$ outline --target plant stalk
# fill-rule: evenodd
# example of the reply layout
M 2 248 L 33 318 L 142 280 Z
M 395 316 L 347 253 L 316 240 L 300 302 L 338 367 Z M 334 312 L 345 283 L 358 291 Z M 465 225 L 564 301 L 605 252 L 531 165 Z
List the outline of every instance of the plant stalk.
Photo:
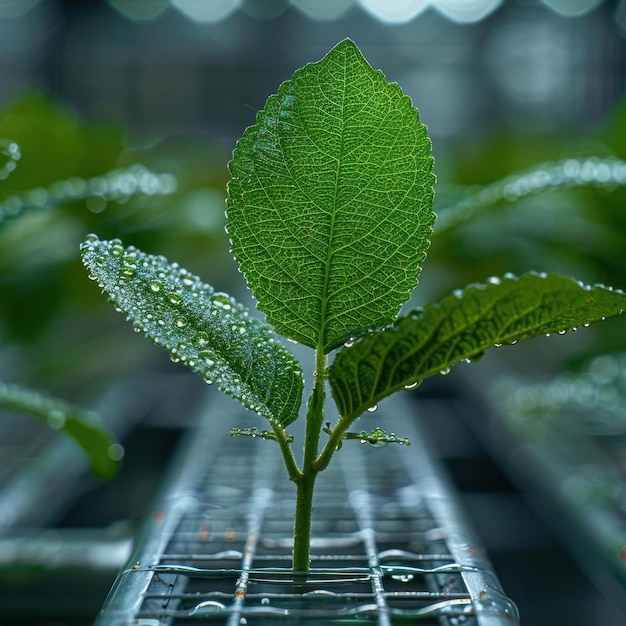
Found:
M 297 488 L 293 556 L 293 572 L 307 572 L 310 567 L 310 549 L 314 486 L 318 471 L 315 466 L 324 414 L 326 358 L 322 348 L 318 347 L 316 354 L 315 383 L 308 404 L 306 419 L 304 452 L 302 470 L 300 475 L 296 481 Z

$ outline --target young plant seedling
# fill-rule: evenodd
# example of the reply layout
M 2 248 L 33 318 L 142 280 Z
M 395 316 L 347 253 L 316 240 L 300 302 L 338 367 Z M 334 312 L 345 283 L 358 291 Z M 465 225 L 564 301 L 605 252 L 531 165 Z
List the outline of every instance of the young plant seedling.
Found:
M 347 432 L 360 415 L 397 390 L 416 388 L 429 375 L 446 372 L 459 361 L 478 358 L 487 348 L 584 325 L 621 313 L 626 306 L 626 293 L 599 286 L 585 286 L 567 277 L 528 274 L 518 278 L 510 275 L 466 288 L 400 318 L 398 313 L 416 285 L 434 224 L 431 143 L 408 96 L 369 65 L 354 42 L 344 39 L 319 62 L 306 65 L 280 86 L 236 145 L 230 166 L 227 211 L 232 250 L 267 322 L 249 315 L 248 310 L 228 295 L 217 292 L 177 264 L 124 245 L 118 240 L 102 241 L 91 234 L 82 245 L 82 258 L 90 273 L 135 326 L 182 363 L 268 420 L 269 430 L 248 429 L 235 432 L 273 440 L 279 445 L 289 477 L 296 485 L 293 570 L 308 571 L 315 480 L 345 440 L 355 438 L 374 444 L 407 442 L 380 429 L 359 433 Z M 297 461 L 288 427 L 299 418 L 304 386 L 301 365 L 274 333 L 313 349 L 314 377 L 306 411 L 302 461 Z M 327 418 L 327 385 L 337 406 L 339 416 L 333 424 Z

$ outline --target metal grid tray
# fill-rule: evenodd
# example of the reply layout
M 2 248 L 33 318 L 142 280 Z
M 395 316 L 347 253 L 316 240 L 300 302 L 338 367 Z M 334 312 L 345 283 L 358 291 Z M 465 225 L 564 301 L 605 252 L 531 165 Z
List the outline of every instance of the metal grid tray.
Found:
M 246 438 L 224 438 L 224 431 L 251 419 L 227 399 L 213 396 L 173 465 L 174 470 L 140 536 L 133 556 L 118 577 L 98 619 L 96 625 L 177 626 L 184 624 L 260 624 L 305 622 L 309 624 L 374 623 L 381 625 L 406 623 L 490 626 L 519 623 L 516 606 L 503 593 L 479 543 L 468 528 L 440 468 L 431 459 L 403 400 L 386 403 L 384 413 L 393 413 L 394 428 L 411 439 L 410 449 L 392 445 L 374 449 L 349 440 L 318 481 L 315 505 L 310 575 L 294 578 L 291 563 L 294 487 L 286 478 L 275 444 Z

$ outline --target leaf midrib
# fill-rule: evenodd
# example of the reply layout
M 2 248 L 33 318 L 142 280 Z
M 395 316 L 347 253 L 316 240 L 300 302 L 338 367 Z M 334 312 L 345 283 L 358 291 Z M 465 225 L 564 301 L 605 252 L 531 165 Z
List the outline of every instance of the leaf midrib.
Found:
M 335 236 L 335 225 L 338 201 L 338 193 L 340 173 L 345 149 L 345 111 L 347 72 L 347 68 L 348 58 L 344 54 L 342 90 L 341 99 L 341 114 L 340 118 L 341 134 L 341 144 L 336 166 L 333 196 L 333 204 L 331 212 L 329 239 L 325 263 L 321 297 L 320 318 L 320 328 L 317 349 L 326 352 L 328 347 L 328 342 L 326 338 L 327 326 L 328 328 L 327 312 L 329 301 L 329 286 Z

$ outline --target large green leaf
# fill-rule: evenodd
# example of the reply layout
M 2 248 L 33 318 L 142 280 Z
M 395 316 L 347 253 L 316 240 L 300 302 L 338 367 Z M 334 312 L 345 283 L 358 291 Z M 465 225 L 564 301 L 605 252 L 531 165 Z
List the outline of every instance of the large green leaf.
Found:
M 173 360 L 180 361 L 210 383 L 214 382 L 219 388 L 273 423 L 285 426 L 297 419 L 304 380 L 299 363 L 284 346 L 275 340 L 270 327 L 257 318 L 249 317 L 247 309 L 226 294 L 214 292 L 213 288 L 175 263 L 170 264 L 164 257 L 149 255 L 131 246 L 125 248 L 119 240 L 102 241 L 92 234 L 81 247 L 83 262 L 117 307 L 127 313 L 137 330 L 146 334 L 152 341 L 168 350 Z
M 508 275 L 502 279 L 493 279 L 486 285 L 473 285 L 449 295 L 439 303 L 430 304 L 379 332 L 370 334 L 340 351 L 329 369 L 329 378 L 333 395 L 343 419 L 352 420 L 382 399 L 397 390 L 416 386 L 427 376 L 441 372 L 446 373 L 450 367 L 462 360 L 476 358 L 488 348 L 550 333 L 558 333 L 622 313 L 626 305 L 626 296 L 623 292 L 600 286 L 585 286 L 567 277 L 540 275 L 531 273 L 518 278 Z
M 298 70 L 290 81 L 283 83 L 238 142 L 230 166 L 228 225 L 233 251 L 261 309 L 277 332 L 311 347 L 323 347 L 325 353 L 365 328 L 390 324 L 416 284 L 435 218 L 432 211 L 433 181 L 430 142 L 416 110 L 397 84 L 388 82 L 382 73 L 371 68 L 354 43 L 346 39 L 331 50 L 324 59 Z

